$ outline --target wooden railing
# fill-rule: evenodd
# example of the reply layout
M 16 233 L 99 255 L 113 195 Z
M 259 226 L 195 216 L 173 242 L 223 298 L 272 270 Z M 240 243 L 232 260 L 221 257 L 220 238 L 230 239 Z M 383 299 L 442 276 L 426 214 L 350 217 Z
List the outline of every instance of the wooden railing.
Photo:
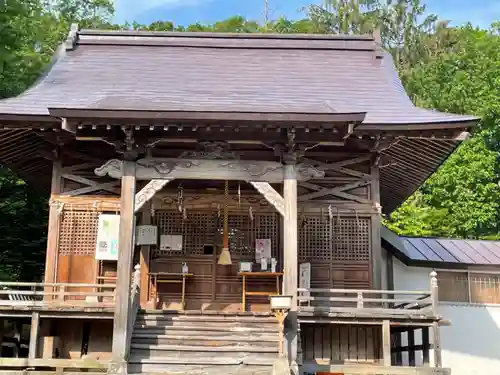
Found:
M 299 312 L 346 314 L 354 314 L 359 316 L 364 314 L 398 316 L 416 316 L 437 317 L 438 291 L 436 283 L 431 276 L 430 290 L 426 291 L 371 290 L 341 289 L 298 288 L 298 308 Z
M 112 284 L 63 283 L 41 283 L 19 282 L 0 282 L 0 306 L 21 306 L 36 307 L 60 305 L 69 306 L 82 306 L 105 307 L 110 307 L 114 306 L 115 294 L 116 285 Z

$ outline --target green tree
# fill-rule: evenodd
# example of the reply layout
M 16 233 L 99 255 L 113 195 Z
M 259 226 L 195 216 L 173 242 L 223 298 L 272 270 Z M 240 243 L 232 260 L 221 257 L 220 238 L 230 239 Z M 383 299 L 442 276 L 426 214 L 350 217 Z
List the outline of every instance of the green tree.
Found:
M 499 223 L 499 201 L 500 197 L 498 165 L 497 157 L 500 147 L 500 38 L 497 25 L 493 25 L 489 30 L 480 30 L 469 25 L 454 30 L 453 41 L 429 60 L 417 64 L 406 72 L 406 87 L 415 102 L 422 106 L 448 112 L 474 114 L 481 117 L 480 125 L 471 139 L 465 142 L 449 159 L 425 184 L 421 190 L 423 195 L 413 212 L 420 210 L 427 212 L 446 210 L 446 216 L 429 216 L 435 221 L 431 226 L 434 230 L 433 234 L 454 237 L 481 238 L 500 238 Z M 393 216 L 393 227 L 406 227 L 402 224 L 410 203 L 405 203 Z M 423 229 L 429 227 L 429 219 L 416 214 Z
M 40 0 L 2 0 L 0 4 L 0 99 L 16 95 L 26 90 L 41 74 L 52 58 L 57 48 L 67 35 L 71 22 L 77 22 L 84 27 L 111 27 L 109 21 L 112 14 L 112 1 L 104 0 L 60 0 L 49 5 Z M 47 197 L 40 194 L 15 176 L 6 168 L 0 168 L 0 278 L 14 280 L 39 280 L 43 272 L 45 256 L 47 217 Z

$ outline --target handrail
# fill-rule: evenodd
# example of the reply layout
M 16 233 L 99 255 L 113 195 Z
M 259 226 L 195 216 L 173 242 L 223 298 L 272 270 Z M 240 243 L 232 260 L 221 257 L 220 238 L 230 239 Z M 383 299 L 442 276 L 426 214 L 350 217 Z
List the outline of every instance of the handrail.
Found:
M 107 306 L 114 303 L 116 285 L 112 284 L 78 283 L 44 283 L 22 282 L 0 282 L 0 306 L 15 306 L 17 305 L 34 307 L 39 306 L 59 304 L 76 304 L 83 303 L 87 306 Z
M 433 271 L 430 276 L 430 290 L 422 291 L 384 290 L 352 289 L 301 288 L 298 289 L 298 310 L 304 312 L 350 313 L 370 312 L 382 314 L 403 315 L 424 315 L 430 317 L 438 317 L 438 291 L 436 274 Z
M 130 306 L 129 304 L 130 311 L 128 316 L 129 318 L 127 324 L 128 324 L 127 335 L 126 358 L 129 357 L 134 327 L 140 302 L 140 265 L 138 264 L 134 267 L 134 271 L 132 279 L 130 294 Z
M 37 287 L 41 288 L 50 287 L 87 287 L 91 288 L 95 287 L 104 288 L 114 288 L 117 286 L 114 284 L 107 284 L 85 283 L 46 283 L 24 282 L 0 282 L 0 286 L 28 287 Z

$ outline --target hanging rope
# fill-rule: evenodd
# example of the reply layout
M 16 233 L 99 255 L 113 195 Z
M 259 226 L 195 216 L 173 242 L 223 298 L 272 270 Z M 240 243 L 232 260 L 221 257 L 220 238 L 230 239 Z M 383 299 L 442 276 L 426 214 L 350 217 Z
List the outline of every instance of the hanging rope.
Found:
M 228 213 L 228 205 L 229 189 L 229 185 L 228 181 L 225 181 L 224 196 L 224 207 L 223 228 L 223 248 L 229 248 L 229 235 L 228 230 L 229 232 Z

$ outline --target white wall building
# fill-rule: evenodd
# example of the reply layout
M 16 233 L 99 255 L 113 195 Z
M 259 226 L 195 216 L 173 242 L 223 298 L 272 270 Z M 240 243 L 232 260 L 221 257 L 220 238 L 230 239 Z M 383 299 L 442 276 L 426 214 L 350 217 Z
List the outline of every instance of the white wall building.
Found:
M 383 227 L 382 234 L 382 243 L 386 253 L 386 285 L 389 289 L 402 290 L 429 290 L 429 274 L 433 269 L 438 273 L 439 291 L 439 313 L 452 324 L 441 329 L 441 342 L 443 367 L 451 368 L 453 375 L 489 375 L 500 374 L 500 241 L 458 240 L 426 238 L 400 237 Z M 421 331 L 414 331 L 415 365 L 422 364 L 422 352 L 418 350 L 421 343 Z M 403 365 L 408 365 L 410 361 L 409 350 L 398 355 Z M 408 334 L 402 333 L 401 340 L 403 346 L 408 346 Z

